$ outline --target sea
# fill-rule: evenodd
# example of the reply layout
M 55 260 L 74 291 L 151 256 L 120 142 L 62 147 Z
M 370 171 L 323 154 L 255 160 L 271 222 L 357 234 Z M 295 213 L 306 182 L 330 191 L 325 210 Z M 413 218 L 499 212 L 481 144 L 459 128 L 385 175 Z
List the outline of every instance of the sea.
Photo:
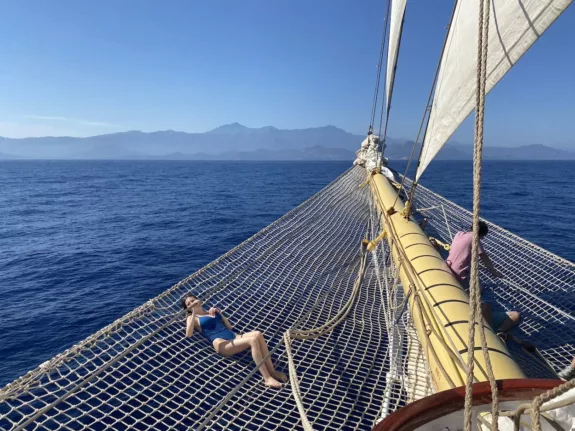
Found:
M 110 323 L 216 258 L 275 220 L 321 189 L 350 167 L 350 162 L 209 162 L 187 161 L 38 161 L 11 160 L 0 163 L 0 387 L 6 384 Z M 575 218 L 575 161 L 520 162 L 516 161 L 485 161 L 481 208 L 483 217 L 571 261 L 575 261 L 575 242 L 572 237 Z M 423 185 L 469 209 L 472 203 L 472 163 L 465 161 L 436 161 L 428 168 L 421 181 Z M 392 162 L 391 166 L 403 173 L 406 162 Z

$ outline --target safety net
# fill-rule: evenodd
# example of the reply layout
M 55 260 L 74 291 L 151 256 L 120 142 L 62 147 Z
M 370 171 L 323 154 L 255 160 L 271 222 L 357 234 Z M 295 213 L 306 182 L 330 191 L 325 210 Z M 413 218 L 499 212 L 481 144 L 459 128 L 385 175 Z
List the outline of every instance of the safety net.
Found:
M 67 429 L 113 430 L 212 429 L 304 429 L 302 406 L 313 429 L 370 429 L 384 416 L 432 392 L 426 364 L 386 242 L 380 241 L 374 251 L 366 252 L 361 239 L 373 239 L 381 232 L 380 219 L 366 183 L 366 171 L 357 165 L 292 211 L 207 266 L 90 337 L 0 390 L 0 429 L 60 430 Z M 510 349 L 528 375 L 545 377 L 563 367 L 574 353 L 575 332 L 570 301 L 574 276 L 574 265 L 492 224 L 490 234 L 483 243 L 508 278 L 494 281 L 482 274 L 489 287 L 489 299 L 503 307 L 522 310 L 524 318 L 517 335 L 534 343 L 540 348 L 530 354 L 520 347 Z M 227 316 L 238 333 L 260 330 L 265 336 L 278 369 L 288 372 L 288 357 L 283 339 L 286 331 L 322 327 L 337 319 L 337 323 L 315 339 L 292 339 L 289 347 L 298 388 L 288 384 L 278 390 L 265 387 L 249 352 L 231 357 L 217 356 L 209 342 L 199 334 L 184 339 L 185 315 L 179 300 L 189 292 L 201 297 L 207 307 L 216 305 Z M 470 213 L 419 185 L 417 192 L 418 217 L 427 216 L 429 234 L 448 242 L 455 231 L 468 228 Z

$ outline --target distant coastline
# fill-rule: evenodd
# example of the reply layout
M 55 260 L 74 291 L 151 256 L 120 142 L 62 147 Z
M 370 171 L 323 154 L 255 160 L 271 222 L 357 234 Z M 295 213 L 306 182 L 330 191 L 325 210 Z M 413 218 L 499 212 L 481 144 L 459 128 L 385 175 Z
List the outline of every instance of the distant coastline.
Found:
M 63 160 L 215 160 L 276 161 L 333 160 L 350 161 L 355 158 L 355 151 L 365 137 L 347 132 L 334 126 L 329 126 L 304 129 L 284 130 L 269 126 L 260 128 L 249 128 L 237 123 L 225 125 L 204 133 L 190 133 L 171 131 L 148 132 L 132 131 L 82 138 L 74 137 L 0 138 L 0 160 L 50 159 Z M 544 145 L 525 145 L 517 147 L 507 147 L 485 146 L 484 151 L 484 160 L 575 160 L 575 152 L 559 149 Z M 392 160 L 408 160 L 413 146 L 413 140 L 388 138 L 385 156 Z M 451 142 L 446 144 L 437 156 L 436 160 L 472 160 L 472 146 Z

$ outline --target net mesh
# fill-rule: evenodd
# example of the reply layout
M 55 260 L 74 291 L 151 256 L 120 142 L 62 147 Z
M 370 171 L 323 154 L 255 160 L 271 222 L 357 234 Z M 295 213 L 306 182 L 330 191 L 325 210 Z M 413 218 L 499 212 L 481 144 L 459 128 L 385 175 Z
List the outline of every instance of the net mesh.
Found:
M 0 429 L 115 429 L 161 430 L 166 429 L 300 429 L 301 421 L 289 384 L 280 390 L 266 389 L 257 375 L 249 352 L 229 359 L 214 354 L 212 346 L 200 335 L 184 339 L 184 318 L 178 300 L 189 291 L 201 297 L 207 305 L 221 308 L 238 332 L 263 331 L 278 368 L 286 371 L 286 358 L 282 335 L 289 328 L 315 328 L 332 319 L 350 298 L 361 260 L 360 241 L 366 236 L 374 239 L 380 232 L 379 218 L 367 187 L 361 187 L 366 178 L 365 170 L 356 166 L 291 212 L 212 263 L 89 338 L 0 390 Z M 432 391 L 424 359 L 385 240 L 368 255 L 362 286 L 347 318 L 331 332 L 315 340 L 293 340 L 291 346 L 304 407 L 314 429 L 371 429 L 379 418 Z M 485 245 L 502 271 L 511 276 L 505 282 L 491 280 L 490 298 L 496 303 L 524 311 L 520 334 L 540 345 L 541 357 L 520 350 L 513 353 L 529 375 L 543 376 L 561 368 L 574 352 L 572 313 L 562 295 L 572 295 L 573 265 L 493 225 Z M 429 219 L 428 226 L 435 236 L 448 241 L 451 233 L 467 227 L 471 216 L 467 211 L 420 186 L 417 195 L 417 205 Z
M 482 241 L 483 246 L 496 266 L 505 276 L 501 279 L 494 278 L 484 267 L 480 272 L 480 279 L 483 290 L 482 297 L 483 301 L 491 303 L 495 310 L 518 310 L 521 314 L 521 323 L 513 332 L 520 340 L 534 344 L 537 348 L 536 352 L 528 352 L 518 343 L 508 343 L 509 351 L 528 377 L 537 378 L 556 378 L 553 371 L 558 371 L 570 363 L 575 355 L 575 264 L 531 243 L 494 224 L 488 222 L 489 233 Z M 428 218 L 426 232 L 448 244 L 457 231 L 469 231 L 472 219 L 470 212 L 424 187 L 418 186 L 415 195 L 415 204 L 420 216 Z M 407 180 L 407 186 L 411 187 L 411 182 Z

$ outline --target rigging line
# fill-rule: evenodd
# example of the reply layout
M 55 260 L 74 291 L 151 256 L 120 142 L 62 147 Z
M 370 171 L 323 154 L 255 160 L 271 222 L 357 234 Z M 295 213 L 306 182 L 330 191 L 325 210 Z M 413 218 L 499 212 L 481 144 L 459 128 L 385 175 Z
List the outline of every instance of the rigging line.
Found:
M 481 298 L 479 274 L 479 249 L 480 245 L 479 230 L 481 194 L 482 164 L 484 129 L 484 115 L 486 91 L 488 37 L 491 0 L 479 0 L 477 55 L 477 72 L 476 81 L 477 85 L 473 169 L 473 234 L 470 279 L 470 297 L 468 341 L 468 366 L 471 371 L 468 375 L 465 387 L 464 426 L 465 431 L 470 431 L 472 427 L 472 378 L 475 356 L 472 347 L 475 343 L 475 325 L 476 319 L 481 319 Z M 499 401 L 498 390 L 493 371 L 486 338 L 483 326 L 479 324 L 480 341 L 492 395 L 491 420 L 493 430 L 498 431 Z
M 540 417 L 543 410 L 542 405 L 547 401 L 552 400 L 560 396 L 570 390 L 575 388 L 575 380 L 570 380 L 550 390 L 549 391 L 534 398 L 529 409 L 530 410 L 532 427 L 534 431 L 541 431 Z M 566 399 L 565 403 L 568 401 Z M 520 413 L 518 417 L 520 418 Z
M 418 158 L 418 162 L 417 166 L 419 167 L 422 154 L 430 116 L 432 104 L 432 100 L 440 71 L 442 59 L 446 48 L 450 31 L 454 18 L 458 2 L 458 0 L 455 0 L 451 15 L 442 49 L 429 95 L 416 139 L 414 143 L 410 157 L 398 191 L 394 205 L 399 197 L 401 190 L 404 186 L 405 178 L 407 177 L 413 156 L 422 132 L 425 128 Z M 414 180 L 410 189 L 408 201 L 412 201 L 415 190 L 417 184 L 417 180 Z
M 387 117 L 388 107 L 386 101 L 387 79 L 384 79 L 381 102 L 378 136 L 377 151 L 377 166 L 380 167 L 381 165 L 384 148 L 382 141 L 382 134 L 381 136 L 384 111 L 386 114 L 386 119 Z M 390 5 L 393 0 L 388 0 L 388 8 L 386 20 L 384 27 L 384 43 L 385 41 L 385 37 L 387 37 L 388 31 L 387 31 L 389 23 Z M 386 73 L 389 66 L 388 61 L 389 57 L 386 55 Z M 380 78 L 381 76 L 381 62 L 380 65 Z M 372 121 L 376 121 L 373 118 Z M 380 62 L 382 61 L 380 57 Z M 389 45 L 388 50 L 389 52 Z
M 450 347 L 435 329 L 432 329 L 443 348 L 450 357 L 463 371 L 472 376 L 472 381 L 478 381 L 474 374 L 470 372 L 469 364 L 466 364 L 463 358 L 456 348 L 453 340 L 447 331 L 444 336 L 452 347 Z M 390 237 L 396 238 L 394 246 L 400 260 L 400 264 L 404 262 L 413 269 L 410 261 L 404 250 L 397 246 L 397 242 L 398 235 L 393 224 L 389 218 L 389 216 L 386 212 L 382 211 L 383 220 L 385 220 Z M 421 292 L 423 294 L 414 296 L 414 301 L 417 297 L 421 296 L 431 311 L 431 314 L 435 321 L 440 323 L 443 321 L 435 309 L 426 295 Z M 415 279 L 406 271 L 406 275 L 410 281 L 410 285 L 414 286 L 416 291 L 421 291 L 420 283 L 422 283 L 421 276 L 416 274 Z M 485 370 L 477 363 L 476 365 L 484 376 L 488 379 L 494 375 L 488 357 L 486 361 L 487 368 Z M 421 316 L 425 315 L 427 321 L 431 323 L 431 318 L 425 310 Z M 383 203 L 380 199 L 377 191 L 375 194 L 380 206 L 384 208 Z M 464 343 L 466 342 L 456 333 L 461 342 Z M 432 352 L 435 358 L 437 352 Z M 373 186 L 377 189 L 377 185 L 372 183 Z M 485 330 L 481 327 L 481 333 Z M 430 348 L 433 350 L 433 346 L 427 346 Z
M 383 144 L 385 141 L 387 134 L 391 104 L 393 94 L 393 90 L 394 86 L 393 83 L 395 79 L 398 62 L 400 49 L 401 47 L 402 34 L 405 21 L 405 13 L 404 13 L 400 27 L 399 34 L 397 51 L 397 55 L 395 60 L 395 64 L 393 70 L 393 78 L 390 83 L 391 85 L 389 89 L 389 98 L 386 111 L 386 116 L 385 125 L 383 133 Z M 382 120 L 380 120 L 379 135 L 381 139 Z M 383 116 L 383 110 L 382 113 Z
M 302 426 L 307 431 L 313 431 L 313 427 L 309 421 L 305 407 L 303 403 L 303 398 L 297 377 L 297 372 L 291 348 L 291 343 L 293 339 L 305 340 L 317 338 L 330 332 L 338 326 L 342 321 L 346 319 L 350 312 L 359 293 L 363 280 L 365 274 L 367 258 L 367 250 L 361 249 L 361 260 L 356 278 L 351 295 L 346 304 L 340 309 L 336 315 L 327 322 L 319 327 L 307 330 L 298 330 L 288 329 L 284 335 L 284 342 L 288 359 L 289 375 L 293 397 L 298 409 Z M 316 332 L 318 334 L 309 335 L 305 335 Z
M 382 142 L 382 134 L 381 136 L 382 129 L 382 125 L 384 112 L 388 110 L 386 105 L 384 96 L 386 91 L 387 84 L 384 80 L 384 85 L 382 93 L 381 110 L 380 118 L 379 123 L 378 137 L 377 152 L 377 166 L 380 167 L 381 165 L 384 148 L 385 137 Z
M 390 237 L 394 239 L 390 249 L 394 248 L 398 255 L 400 261 L 400 265 L 405 262 L 414 272 L 412 264 L 405 252 L 398 244 L 399 242 L 399 237 L 395 229 L 395 227 L 386 211 L 377 191 L 377 185 L 372 181 L 372 185 L 376 190 L 375 195 L 380 207 L 382 208 L 382 216 L 386 225 L 386 230 L 388 230 Z M 448 332 L 445 332 L 445 336 L 454 350 L 451 352 L 455 354 L 455 358 L 451 355 L 449 346 L 441 340 L 440 341 L 443 347 L 454 362 L 455 364 L 459 358 L 461 369 L 467 372 L 468 366 L 466 366 L 461 354 L 457 353 L 454 342 Z M 416 290 L 421 290 L 421 285 L 423 282 L 420 275 L 416 274 L 414 279 L 408 270 L 405 273 L 409 280 L 410 284 L 414 286 Z M 425 294 L 422 294 L 423 297 L 431 311 L 433 316 L 437 322 L 442 322 L 434 308 Z M 431 322 L 429 316 L 425 313 L 429 320 L 427 321 Z M 433 349 L 433 346 L 430 345 L 427 347 Z M 434 357 L 436 356 L 436 352 L 433 350 Z M 436 338 L 440 339 L 441 338 L 438 334 Z M 415 301 L 416 296 L 414 296 Z
M 382 69 L 383 56 L 385 52 L 385 46 L 387 39 L 387 28 L 389 19 L 391 0 L 388 0 L 384 22 L 383 29 L 382 38 L 379 57 L 377 69 L 376 81 L 374 95 L 369 128 L 368 134 L 371 134 L 373 129 L 377 107 L 377 105 Z

